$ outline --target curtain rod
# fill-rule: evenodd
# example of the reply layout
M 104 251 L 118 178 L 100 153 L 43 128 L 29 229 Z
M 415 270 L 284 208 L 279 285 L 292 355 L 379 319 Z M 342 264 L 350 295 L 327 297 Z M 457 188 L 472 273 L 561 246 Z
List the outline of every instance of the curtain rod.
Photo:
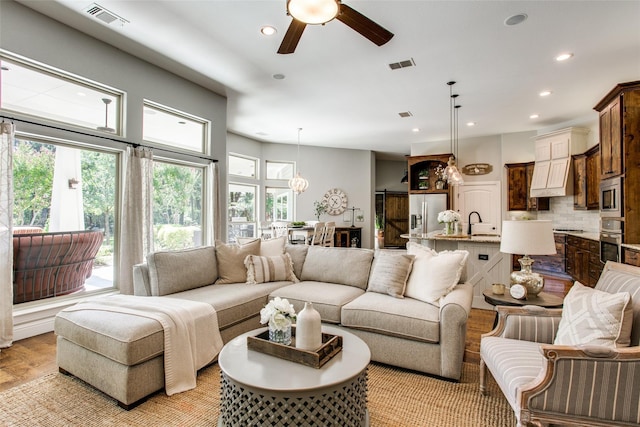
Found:
M 90 137 L 103 139 L 132 146 L 135 148 L 140 147 L 154 149 L 173 154 L 190 156 L 205 160 L 211 161 L 217 164 L 218 160 L 208 156 L 198 155 L 183 152 L 175 151 L 169 149 L 156 147 L 151 147 L 121 139 L 100 135 L 96 135 L 76 130 L 64 128 L 47 124 L 40 123 L 9 116 L 4 115 L 0 115 L 3 122 L 6 119 L 12 122 L 20 122 L 32 125 L 40 126 L 52 129 Z

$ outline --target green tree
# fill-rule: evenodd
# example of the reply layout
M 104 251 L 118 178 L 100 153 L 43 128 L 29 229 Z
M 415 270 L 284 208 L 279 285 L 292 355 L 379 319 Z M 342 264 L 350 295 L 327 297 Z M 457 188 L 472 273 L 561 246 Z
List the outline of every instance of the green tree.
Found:
M 201 221 L 202 199 L 202 169 L 166 163 L 155 162 L 154 167 L 153 187 L 154 191 L 154 224 L 161 224 L 199 225 Z
M 33 225 L 45 227 L 47 222 L 51 200 L 55 159 L 55 146 L 29 141 L 22 141 L 16 140 L 14 146 L 13 163 L 14 195 L 13 218 L 14 226 Z
M 104 229 L 106 239 L 108 242 L 111 234 L 111 227 L 115 219 L 114 215 L 116 187 L 115 186 L 116 166 L 115 155 L 111 154 L 92 151 L 83 150 L 81 163 L 82 175 L 83 200 L 85 219 L 85 225 L 89 227 L 96 227 Z

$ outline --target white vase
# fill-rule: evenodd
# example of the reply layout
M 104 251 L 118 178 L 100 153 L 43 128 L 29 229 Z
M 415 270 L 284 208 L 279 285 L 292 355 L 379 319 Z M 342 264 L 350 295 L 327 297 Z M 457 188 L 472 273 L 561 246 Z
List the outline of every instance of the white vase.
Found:
M 297 317 L 295 339 L 296 347 L 305 350 L 314 350 L 318 348 L 322 345 L 321 316 L 313 307 L 312 303 L 306 301 L 304 308 L 298 313 Z

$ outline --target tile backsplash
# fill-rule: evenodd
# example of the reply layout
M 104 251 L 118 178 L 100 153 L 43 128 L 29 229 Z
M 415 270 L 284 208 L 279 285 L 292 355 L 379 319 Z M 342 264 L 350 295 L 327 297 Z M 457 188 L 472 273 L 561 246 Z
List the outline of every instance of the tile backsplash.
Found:
M 572 229 L 580 229 L 586 232 L 598 232 L 600 225 L 600 216 L 598 210 L 573 210 L 573 196 L 566 196 L 564 197 L 550 197 L 550 207 L 549 211 L 541 211 L 537 212 L 537 219 L 544 220 L 553 220 L 553 228 Z

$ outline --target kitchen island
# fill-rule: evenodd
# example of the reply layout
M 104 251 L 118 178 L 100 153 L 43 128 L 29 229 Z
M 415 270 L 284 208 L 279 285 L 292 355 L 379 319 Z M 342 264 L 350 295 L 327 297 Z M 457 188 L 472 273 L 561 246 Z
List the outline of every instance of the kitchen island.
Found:
M 434 232 L 419 234 L 403 234 L 401 237 L 426 246 L 439 252 L 447 250 L 465 250 L 469 252 L 466 267 L 461 279 L 474 285 L 473 308 L 493 310 L 496 309 L 486 302 L 483 295 L 483 291 L 491 288 L 492 283 L 501 283 L 506 285 L 510 284 L 511 262 L 511 254 L 500 253 L 500 235 L 459 235 L 449 236 L 445 235 L 439 230 Z

